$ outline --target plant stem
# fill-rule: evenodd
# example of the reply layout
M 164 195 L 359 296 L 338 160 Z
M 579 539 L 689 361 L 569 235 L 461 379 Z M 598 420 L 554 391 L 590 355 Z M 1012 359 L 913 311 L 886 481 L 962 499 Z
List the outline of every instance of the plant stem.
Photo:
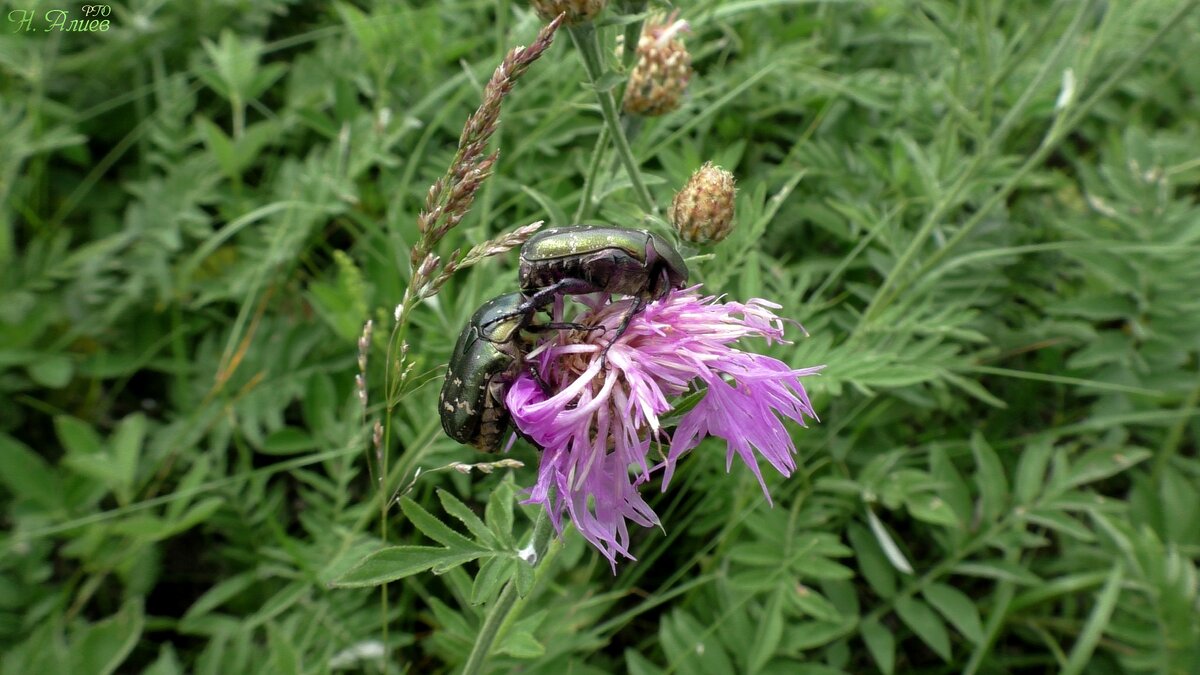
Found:
M 477 675 L 481 670 L 501 627 L 507 619 L 517 600 L 517 595 L 515 578 L 510 578 L 489 610 L 462 671 L 462 675 Z M 528 563 L 536 567 L 545 556 L 550 541 L 551 527 L 549 518 L 544 509 L 540 509 L 533 528 L 532 543 L 534 558 Z
M 642 207 L 646 212 L 657 215 L 658 211 L 653 199 L 641 178 L 637 163 L 622 126 L 611 89 L 600 90 L 600 82 L 603 74 L 602 57 L 599 42 L 594 28 L 590 23 L 577 26 L 568 26 L 568 30 L 579 53 L 600 105 L 602 115 L 611 134 L 619 157 L 624 165 L 636 196 Z
M 575 223 L 582 223 L 584 219 L 590 216 L 592 205 L 592 197 L 595 185 L 603 165 L 604 150 L 608 140 L 608 127 L 602 127 L 597 137 L 596 143 L 591 157 L 582 192 L 581 198 L 573 219 Z
M 636 51 L 642 32 L 644 20 L 640 20 L 626 25 L 624 29 L 624 41 L 622 55 L 622 63 L 627 71 L 636 63 Z M 622 3 L 621 9 L 623 14 L 637 14 L 643 12 L 646 7 L 646 0 L 635 0 L 628 2 Z

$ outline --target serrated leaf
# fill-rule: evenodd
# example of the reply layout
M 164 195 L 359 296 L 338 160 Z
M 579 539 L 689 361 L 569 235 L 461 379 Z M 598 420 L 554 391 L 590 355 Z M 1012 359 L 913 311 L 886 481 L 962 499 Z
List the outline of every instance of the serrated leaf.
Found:
M 923 591 L 923 596 L 938 612 L 966 638 L 976 644 L 981 644 L 983 640 L 983 629 L 978 609 L 975 603 L 965 594 L 954 587 L 938 583 L 931 583 Z
M 373 586 L 390 582 L 428 570 L 444 571 L 487 555 L 488 551 L 481 549 L 466 551 L 452 551 L 446 548 L 422 546 L 393 546 L 373 553 L 343 575 L 332 582 L 330 586 L 347 588 Z
M 895 638 L 891 631 L 877 621 L 871 620 L 860 624 L 859 629 L 866 646 L 877 666 L 884 675 L 890 675 L 894 672 L 895 660 Z
M 901 597 L 896 600 L 895 609 L 898 616 L 919 638 L 945 661 L 950 662 L 951 652 L 949 636 L 943 623 L 928 605 L 911 597 Z

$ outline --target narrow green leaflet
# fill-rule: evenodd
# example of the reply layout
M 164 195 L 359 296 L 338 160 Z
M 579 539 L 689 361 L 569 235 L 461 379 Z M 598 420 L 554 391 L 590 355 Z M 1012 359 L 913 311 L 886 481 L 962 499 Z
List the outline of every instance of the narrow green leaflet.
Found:
M 951 652 L 949 635 L 943 623 L 928 605 L 911 597 L 898 598 L 895 604 L 896 612 L 904 623 L 927 645 L 944 660 L 950 661 Z

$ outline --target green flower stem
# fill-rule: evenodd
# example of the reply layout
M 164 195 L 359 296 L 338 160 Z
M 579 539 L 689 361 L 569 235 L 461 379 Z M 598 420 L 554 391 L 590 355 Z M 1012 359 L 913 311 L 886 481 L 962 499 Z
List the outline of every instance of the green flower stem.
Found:
M 510 579 L 492 605 L 481 627 L 463 670 L 463 675 L 477 675 L 481 670 L 502 625 L 504 625 L 517 600 L 516 584 L 515 579 Z M 530 564 L 536 568 L 546 555 L 552 530 L 549 518 L 544 509 L 540 509 L 533 528 L 532 543 L 534 558 Z
M 600 82 L 603 74 L 602 57 L 599 42 L 594 28 L 590 23 L 577 26 L 568 26 L 567 28 L 578 51 L 597 96 L 601 111 L 614 142 L 618 155 L 625 167 L 638 200 L 645 212 L 657 215 L 658 211 L 653 199 L 641 178 L 637 163 L 622 126 L 611 89 L 600 90 Z
M 642 32 L 644 20 L 640 20 L 626 25 L 624 29 L 624 39 L 622 57 L 622 63 L 627 71 L 636 63 L 636 51 Z M 623 14 L 637 14 L 643 12 L 646 7 L 646 0 L 635 0 L 621 4 Z
M 592 208 L 592 195 L 603 164 L 604 150 L 608 141 L 608 127 L 602 127 L 599 132 L 586 175 L 581 198 L 573 220 L 577 223 L 582 223 L 584 219 L 590 216 Z

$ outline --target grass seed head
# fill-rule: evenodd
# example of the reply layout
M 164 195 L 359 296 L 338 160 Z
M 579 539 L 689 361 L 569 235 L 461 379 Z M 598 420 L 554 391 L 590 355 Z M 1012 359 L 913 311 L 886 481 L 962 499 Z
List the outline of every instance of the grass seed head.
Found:
M 545 21 L 551 21 L 561 14 L 565 14 L 564 23 L 568 25 L 576 25 L 593 20 L 606 6 L 608 0 L 531 0 L 531 4 L 541 19 Z

